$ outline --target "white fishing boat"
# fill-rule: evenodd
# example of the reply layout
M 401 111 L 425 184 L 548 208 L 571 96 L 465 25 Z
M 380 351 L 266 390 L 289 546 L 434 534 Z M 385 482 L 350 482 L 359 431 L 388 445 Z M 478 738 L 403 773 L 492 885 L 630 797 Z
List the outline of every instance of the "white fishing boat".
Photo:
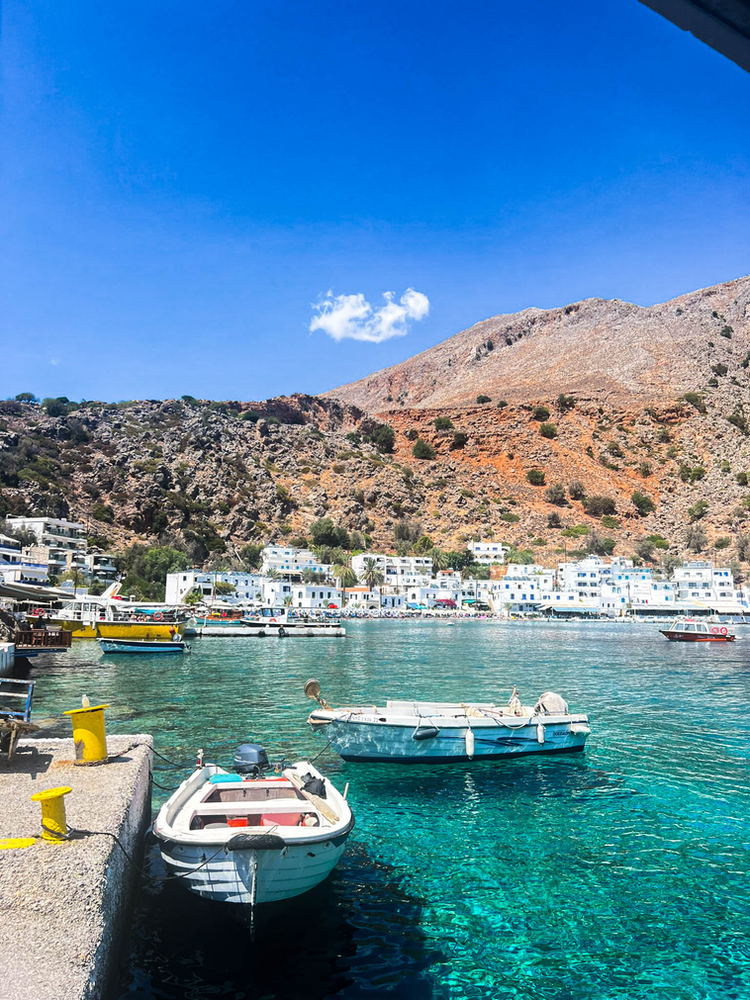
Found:
M 323 614 L 313 615 L 302 612 L 290 612 L 284 608 L 268 608 L 260 608 L 255 615 L 249 615 L 237 626 L 230 628 L 212 625 L 196 628 L 196 634 L 201 636 L 230 638 L 243 637 L 346 637 L 346 630 L 338 616 L 332 617 Z
M 213 764 L 198 767 L 161 808 L 152 827 L 159 841 L 162 857 L 174 874 L 181 875 L 191 890 L 204 897 L 220 901 L 256 905 L 297 897 L 322 882 L 337 864 L 355 822 L 345 797 L 310 763 L 303 761 L 271 771 L 263 747 L 246 743 L 237 750 L 234 775 Z
M 432 763 L 495 759 L 523 754 L 547 754 L 583 751 L 590 729 L 588 717 L 583 714 L 572 714 L 563 698 L 551 692 L 544 693 L 533 707 L 522 705 L 515 689 L 507 706 L 498 706 L 492 703 L 457 703 L 402 701 L 386 701 L 385 706 L 360 706 L 332 708 L 320 696 L 320 683 L 312 678 L 305 686 L 305 694 L 318 701 L 320 707 L 311 713 L 307 722 L 322 729 L 329 744 L 344 760 L 366 762 L 413 762 Z

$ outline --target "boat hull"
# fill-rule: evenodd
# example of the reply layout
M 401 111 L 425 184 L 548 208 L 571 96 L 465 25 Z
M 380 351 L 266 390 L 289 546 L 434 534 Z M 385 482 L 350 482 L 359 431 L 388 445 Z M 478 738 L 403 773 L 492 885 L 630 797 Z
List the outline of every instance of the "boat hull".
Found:
M 582 719 L 571 727 L 571 722 L 543 723 L 543 732 L 539 728 L 539 720 L 513 729 L 500 725 L 472 725 L 473 753 L 467 751 L 468 726 L 438 728 L 436 736 L 425 739 L 413 738 L 415 726 L 337 721 L 329 722 L 324 728 L 326 737 L 335 751 L 346 761 L 409 763 L 445 763 L 508 758 L 526 754 L 548 754 L 583 751 L 590 731 Z M 423 725 L 440 725 L 434 720 L 424 719 Z
M 283 850 L 230 851 L 223 847 L 212 861 L 202 864 L 217 850 L 216 846 L 167 842 L 160 843 L 162 858 L 174 874 L 180 874 L 189 888 L 200 896 L 222 902 L 262 905 L 296 897 L 308 892 L 328 877 L 342 855 L 350 830 L 331 839 L 286 845 Z M 254 865 L 257 858 L 257 887 L 253 901 Z
M 136 655 L 140 654 L 155 655 L 175 655 L 184 654 L 186 647 L 186 643 L 170 640 L 159 640 L 155 641 L 141 640 L 116 640 L 99 639 L 99 644 L 104 654 L 121 654 Z
M 660 630 L 661 634 L 665 636 L 669 641 L 686 642 L 734 642 L 735 636 L 731 634 L 724 635 L 720 634 L 684 633 L 674 632 L 670 632 L 666 630 Z
M 228 628 L 212 626 L 200 627 L 195 630 L 197 635 L 208 637 L 236 638 L 243 637 L 275 637 L 279 638 L 290 637 L 345 637 L 346 629 L 341 626 L 331 626 L 302 624 L 268 624 Z
M 98 638 L 121 639 L 144 639 L 148 640 L 159 639 L 169 640 L 173 632 L 183 635 L 185 628 L 185 622 L 172 623 L 152 622 L 121 622 L 103 621 L 91 622 L 72 619 L 53 619 L 45 619 L 45 623 L 58 626 L 67 631 L 71 631 L 74 638 L 94 639 Z

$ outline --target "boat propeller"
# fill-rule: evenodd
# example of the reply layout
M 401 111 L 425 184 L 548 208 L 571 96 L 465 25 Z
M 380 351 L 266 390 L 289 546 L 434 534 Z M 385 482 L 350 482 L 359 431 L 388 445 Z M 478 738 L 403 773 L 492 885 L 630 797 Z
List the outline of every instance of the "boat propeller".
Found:
M 312 700 L 316 700 L 321 707 L 327 709 L 330 707 L 325 700 L 320 696 L 321 692 L 321 686 L 319 681 L 315 678 L 311 678 L 304 684 L 304 692 L 306 696 Z

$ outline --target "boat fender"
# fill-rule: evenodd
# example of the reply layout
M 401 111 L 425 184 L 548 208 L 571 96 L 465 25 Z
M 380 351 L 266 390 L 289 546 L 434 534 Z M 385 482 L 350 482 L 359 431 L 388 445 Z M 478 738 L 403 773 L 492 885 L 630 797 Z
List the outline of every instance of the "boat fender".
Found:
M 283 627 L 279 627 L 278 632 L 278 637 L 282 637 L 286 635 L 286 631 Z
M 257 835 L 241 834 L 237 834 L 230 839 L 226 844 L 226 849 L 231 852 L 249 850 L 282 850 L 286 845 L 282 837 L 272 834 L 261 834 Z
M 416 729 L 412 734 L 412 739 L 416 741 L 422 741 L 435 738 L 439 732 L 438 728 L 434 726 L 423 726 Z
M 257 634 L 258 637 L 265 637 L 265 631 L 261 629 Z
M 540 745 L 545 743 L 545 727 L 542 723 L 538 723 L 536 728 L 537 736 L 537 741 Z
M 475 738 L 472 729 L 469 727 L 466 732 L 465 739 L 466 754 L 470 759 L 473 758 L 475 751 Z

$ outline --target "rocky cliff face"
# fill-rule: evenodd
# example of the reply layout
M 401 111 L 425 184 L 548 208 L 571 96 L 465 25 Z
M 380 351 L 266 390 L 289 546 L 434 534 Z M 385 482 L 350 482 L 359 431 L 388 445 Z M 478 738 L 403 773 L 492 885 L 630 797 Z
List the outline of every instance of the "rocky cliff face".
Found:
M 487 321 L 405 364 L 323 398 L 295 396 L 258 403 L 216 403 L 192 400 L 140 401 L 116 404 L 90 403 L 56 418 L 37 405 L 15 402 L 0 403 L 0 513 L 51 513 L 81 520 L 103 548 L 116 548 L 137 540 L 183 544 L 198 562 L 251 541 L 281 540 L 307 534 L 311 523 L 326 515 L 342 527 L 369 535 L 373 546 L 393 550 L 397 523 L 412 520 L 442 549 L 462 547 L 469 538 L 495 538 L 533 553 L 536 561 L 554 563 L 563 552 L 603 543 L 618 554 L 658 559 L 667 549 L 650 550 L 644 539 L 659 535 L 675 555 L 704 553 L 742 561 L 750 552 L 744 531 L 750 528 L 749 278 L 644 311 L 621 303 L 588 302 L 543 314 L 537 310 Z M 394 452 L 382 454 L 367 438 L 375 424 L 365 405 L 395 430 Z M 581 494 L 608 497 L 612 513 L 594 517 Z M 412 451 L 419 436 L 429 446 L 418 459 Z M 384 391 L 398 394 L 398 405 L 383 398 Z M 632 499 L 639 493 L 651 501 L 639 506 Z M 476 404 L 480 389 L 491 401 Z M 500 330 L 512 344 L 499 344 Z
M 411 519 L 442 548 L 460 548 L 468 538 L 496 538 L 533 552 L 537 561 L 551 562 L 587 543 L 587 537 L 565 538 L 560 529 L 582 526 L 616 542 L 616 553 L 629 555 L 642 537 L 661 534 L 677 553 L 685 553 L 696 526 L 706 535 L 699 549 L 706 552 L 715 541 L 732 546 L 721 557 L 744 555 L 741 536 L 748 521 L 750 491 L 736 476 L 750 468 L 750 446 L 745 428 L 727 420 L 740 412 L 716 409 L 707 391 L 704 413 L 683 399 L 628 410 L 581 401 L 563 413 L 553 408 L 548 422 L 556 428 L 555 438 L 543 438 L 531 405 L 452 407 L 440 411 L 454 426 L 440 431 L 434 428 L 435 410 L 403 410 L 389 418 L 396 432 L 394 454 L 384 454 L 356 437 L 372 427 L 361 411 L 306 397 L 270 401 L 257 421 L 240 419 L 240 406 L 174 401 L 89 406 L 66 416 L 49 418 L 36 406 L 4 403 L 0 433 L 1 509 L 4 513 L 49 513 L 81 520 L 103 548 L 117 548 L 136 540 L 184 544 L 199 562 L 215 551 L 233 551 L 244 543 L 304 535 L 313 521 L 327 515 L 343 527 L 370 535 L 374 546 L 393 549 L 396 524 Z M 579 481 L 587 494 L 611 497 L 616 509 L 614 519 L 589 516 L 580 497 L 570 498 L 569 486 Z M 420 461 L 411 454 L 417 435 L 433 447 L 436 457 Z M 631 498 L 636 490 L 653 500 L 655 511 L 641 517 Z M 548 486 L 563 484 L 566 496 L 549 500 Z M 529 472 L 544 473 L 543 485 L 529 483 Z M 275 423 L 274 410 L 293 422 Z M 549 527 L 549 515 L 558 515 L 559 527 Z M 456 447 L 457 435 L 466 436 L 462 447 Z

